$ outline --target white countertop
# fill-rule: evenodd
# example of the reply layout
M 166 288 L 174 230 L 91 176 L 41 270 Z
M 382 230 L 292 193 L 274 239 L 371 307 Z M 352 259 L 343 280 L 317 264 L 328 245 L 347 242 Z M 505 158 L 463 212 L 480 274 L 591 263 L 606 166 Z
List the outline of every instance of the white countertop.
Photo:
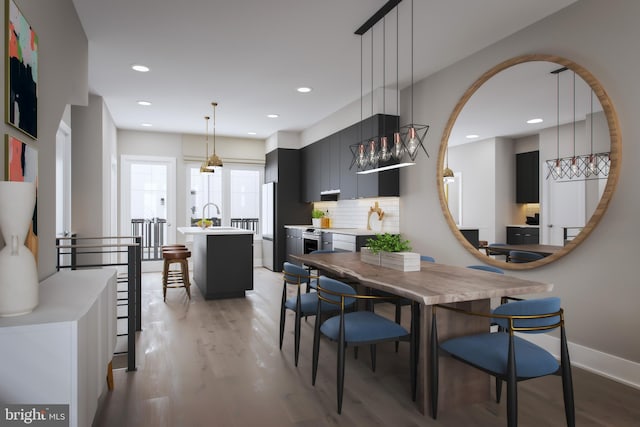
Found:
M 249 234 L 254 234 L 253 231 L 235 227 L 215 226 L 204 228 L 198 227 L 179 227 L 177 228 L 179 232 L 185 235 L 226 235 Z
M 323 232 L 329 232 L 337 234 L 342 234 L 358 236 L 365 235 L 374 235 L 377 233 L 372 230 L 361 229 L 357 228 L 318 228 L 311 225 L 285 225 L 284 228 L 293 228 L 305 230 L 309 228 L 317 229 Z
M 541 226 L 537 225 L 521 224 L 508 224 L 507 227 L 513 227 L 530 228 L 538 228 Z

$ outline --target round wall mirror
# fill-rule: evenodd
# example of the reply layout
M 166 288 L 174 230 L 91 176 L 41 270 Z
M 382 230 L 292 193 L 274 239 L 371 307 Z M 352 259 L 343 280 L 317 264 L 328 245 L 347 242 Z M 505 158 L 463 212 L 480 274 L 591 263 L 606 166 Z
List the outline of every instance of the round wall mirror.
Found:
M 444 215 L 453 233 L 466 249 L 484 263 L 512 270 L 536 268 L 559 259 L 585 240 L 601 219 L 610 201 L 618 179 L 620 165 L 621 143 L 618 120 L 610 99 L 601 84 L 586 69 L 567 59 L 548 55 L 527 55 L 508 60 L 487 71 L 466 91 L 452 112 L 442 137 L 438 161 L 439 198 Z

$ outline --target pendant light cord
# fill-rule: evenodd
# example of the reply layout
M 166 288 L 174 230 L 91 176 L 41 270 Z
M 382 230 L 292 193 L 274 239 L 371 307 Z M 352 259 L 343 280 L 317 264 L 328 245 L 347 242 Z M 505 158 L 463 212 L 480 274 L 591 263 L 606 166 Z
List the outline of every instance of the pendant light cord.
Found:
M 414 119 L 414 97 L 413 93 L 414 89 L 414 40 L 413 27 L 414 11 L 413 7 L 414 5 L 413 0 L 411 0 L 411 27 L 410 25 L 411 33 L 411 124 L 413 127 Z
M 575 162 L 576 144 L 576 84 L 575 86 L 576 78 L 576 74 L 574 70 L 573 75 L 573 157 L 572 161 Z
M 593 90 L 591 90 L 590 95 L 590 154 L 593 155 L 593 118 L 594 120 L 593 113 Z
M 559 143 L 560 125 L 560 121 L 559 117 L 560 115 L 559 110 L 560 96 L 559 92 L 560 88 L 560 73 L 556 74 L 557 79 L 556 86 L 557 86 L 556 90 L 557 98 L 556 119 L 557 117 L 556 134 L 556 139 L 557 153 L 556 160 L 559 160 Z

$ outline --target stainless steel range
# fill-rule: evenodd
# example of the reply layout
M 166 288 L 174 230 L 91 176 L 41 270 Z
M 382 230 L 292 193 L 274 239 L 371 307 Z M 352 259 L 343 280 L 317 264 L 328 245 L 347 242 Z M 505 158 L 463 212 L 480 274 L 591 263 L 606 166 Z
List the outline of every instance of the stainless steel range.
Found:
M 303 231 L 302 235 L 303 241 L 303 253 L 307 254 L 319 249 L 320 247 L 321 234 L 321 230 L 313 228 L 308 228 Z

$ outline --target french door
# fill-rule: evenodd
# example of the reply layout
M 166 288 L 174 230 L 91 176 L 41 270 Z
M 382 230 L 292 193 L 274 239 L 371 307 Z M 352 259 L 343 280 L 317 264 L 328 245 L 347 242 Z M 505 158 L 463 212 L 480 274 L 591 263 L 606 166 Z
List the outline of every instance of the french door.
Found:
M 121 160 L 121 193 L 120 199 L 121 210 L 120 233 L 125 236 L 136 235 L 142 235 L 143 245 L 143 260 L 161 260 L 161 254 L 160 245 L 175 243 L 176 205 L 176 159 L 167 157 L 122 155 Z

